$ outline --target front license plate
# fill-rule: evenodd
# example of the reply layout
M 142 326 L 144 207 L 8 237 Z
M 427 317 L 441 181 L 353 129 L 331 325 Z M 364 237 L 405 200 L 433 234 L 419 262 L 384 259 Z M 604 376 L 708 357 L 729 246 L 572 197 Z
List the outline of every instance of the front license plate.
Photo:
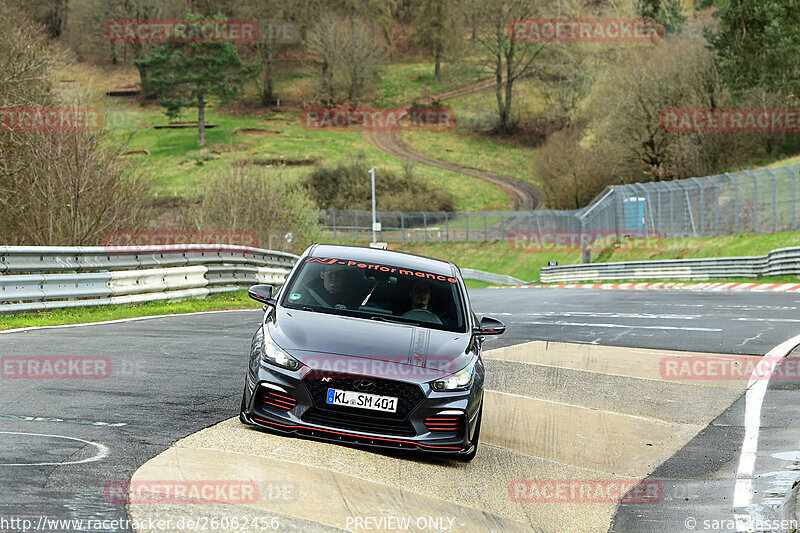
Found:
M 359 392 L 334 389 L 328 389 L 326 401 L 326 404 L 347 406 L 386 412 L 396 412 L 398 399 L 395 397 L 382 396 Z

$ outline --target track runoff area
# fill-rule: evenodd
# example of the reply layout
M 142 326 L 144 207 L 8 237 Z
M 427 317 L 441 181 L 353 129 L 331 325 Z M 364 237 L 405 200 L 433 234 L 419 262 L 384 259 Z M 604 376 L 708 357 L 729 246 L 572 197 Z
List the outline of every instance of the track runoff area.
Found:
M 0 334 L 3 362 L 0 470 L 0 530 L 97 531 L 564 531 L 792 531 L 797 517 L 792 485 L 800 478 L 798 362 L 800 296 L 792 294 L 571 289 L 505 289 L 470 291 L 475 310 L 506 320 L 507 335 L 486 342 L 487 392 L 480 449 L 471 464 L 278 436 L 243 426 L 236 418 L 250 339 L 262 312 L 253 310 L 135 319 L 103 324 L 21 330 Z M 77 357 L 92 358 L 88 367 L 69 366 Z

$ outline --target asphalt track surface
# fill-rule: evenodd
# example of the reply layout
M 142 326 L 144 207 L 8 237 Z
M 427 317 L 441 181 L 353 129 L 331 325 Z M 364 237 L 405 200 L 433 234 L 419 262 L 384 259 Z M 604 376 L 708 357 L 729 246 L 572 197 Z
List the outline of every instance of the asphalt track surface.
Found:
M 28 517 L 36 523 L 41 517 L 127 519 L 126 506 L 106 500 L 103 489 L 110 483 L 129 480 L 138 467 L 185 437 L 237 414 L 249 344 L 261 316 L 260 310 L 153 318 L 87 326 L 40 329 L 0 334 L 0 356 L 89 355 L 109 357 L 113 369 L 106 379 L 55 380 L 1 379 L 0 389 L 0 531 L 21 531 L 1 519 Z M 486 341 L 485 350 L 535 340 L 671 350 L 761 355 L 800 332 L 800 296 L 792 294 L 613 291 L 570 289 L 471 290 L 472 305 L 479 314 L 492 314 L 508 323 L 507 334 Z M 744 394 L 651 475 L 660 479 L 678 479 L 691 493 L 690 500 L 669 499 L 673 506 L 621 506 L 613 520 L 612 531 L 688 531 L 683 525 L 669 523 L 687 515 L 687 506 L 701 501 L 708 517 L 720 512 L 720 498 L 728 498 L 744 433 L 745 399 Z M 795 419 L 798 391 L 795 382 L 771 383 L 764 399 L 762 443 L 755 471 L 766 475 L 756 479 L 756 503 L 780 493 L 774 484 L 792 485 L 791 452 L 798 449 Z M 504 361 L 487 361 L 487 371 L 499 382 L 513 383 L 515 376 Z M 295 529 L 304 530 L 302 522 L 294 522 Z M 454 489 L 464 480 L 452 479 Z M 123 526 L 111 531 L 131 531 Z M 46 531 L 76 530 L 51 528 Z

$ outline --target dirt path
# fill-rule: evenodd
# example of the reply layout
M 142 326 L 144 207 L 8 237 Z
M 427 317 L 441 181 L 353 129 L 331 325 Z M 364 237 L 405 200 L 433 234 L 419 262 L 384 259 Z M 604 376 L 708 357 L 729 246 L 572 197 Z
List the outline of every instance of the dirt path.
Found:
M 478 178 L 494 185 L 502 189 L 511 197 L 512 209 L 520 211 L 538 209 L 544 205 L 544 195 L 540 189 L 532 184 L 515 178 L 473 168 L 463 167 L 433 158 L 415 151 L 403 141 L 400 131 L 374 131 L 366 131 L 368 138 L 377 149 L 394 157 L 437 167 Z M 478 81 L 472 84 L 431 95 L 434 98 L 440 101 L 489 89 L 495 84 L 492 78 Z

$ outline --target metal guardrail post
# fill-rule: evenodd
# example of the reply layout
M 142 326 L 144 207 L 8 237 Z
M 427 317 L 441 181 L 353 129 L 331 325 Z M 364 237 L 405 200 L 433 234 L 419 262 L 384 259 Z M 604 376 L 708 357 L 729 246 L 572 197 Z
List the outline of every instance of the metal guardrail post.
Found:
M 749 175 L 753 180 L 753 209 L 754 229 L 754 233 L 759 234 L 758 209 L 758 191 L 757 187 L 758 183 L 758 178 L 750 171 L 748 170 L 744 172 Z
M 674 189 L 670 187 L 670 229 L 673 237 L 676 234 L 675 229 L 674 206 Z
M 662 210 L 661 205 L 662 207 L 661 196 L 661 190 L 657 188 L 657 197 L 656 195 L 657 201 L 657 205 L 656 209 L 658 214 L 658 222 L 657 227 L 660 228 L 662 227 Z
M 792 178 L 792 188 L 791 186 L 792 192 L 792 223 L 791 230 L 795 230 L 796 226 L 796 197 L 795 192 L 796 188 L 795 184 L 796 180 L 796 175 L 792 170 L 787 167 L 786 169 L 790 174 Z
M 702 184 L 698 178 L 691 178 L 692 181 L 695 182 L 700 190 L 700 207 L 699 211 L 700 217 L 700 235 L 703 236 L 705 235 L 705 226 L 704 219 L 705 221 L 704 198 L 704 188 Z
M 487 220 L 487 216 L 486 212 L 483 212 L 484 224 L 484 242 L 488 242 L 488 231 Z
M 776 176 L 772 173 L 770 169 L 764 169 L 772 178 L 772 209 L 773 229 L 773 233 L 777 233 L 777 212 L 776 208 L 777 198 L 777 180 Z
M 729 173 L 724 174 L 733 181 L 734 189 L 734 234 L 738 234 L 739 209 L 738 206 L 738 183 L 736 179 Z
M 337 223 L 336 219 L 337 211 L 333 209 L 332 213 L 333 213 L 332 217 L 333 227 L 333 238 L 336 239 L 337 237 Z
M 399 212 L 401 225 L 401 238 L 402 242 L 406 242 L 406 238 L 404 220 L 404 216 L 402 212 Z
M 692 232 L 693 236 L 697 237 L 697 231 L 694 219 L 693 212 L 691 204 L 688 193 L 688 189 L 684 187 L 681 181 L 676 181 L 677 185 L 680 186 L 683 191 L 688 213 L 689 217 L 690 225 Z

